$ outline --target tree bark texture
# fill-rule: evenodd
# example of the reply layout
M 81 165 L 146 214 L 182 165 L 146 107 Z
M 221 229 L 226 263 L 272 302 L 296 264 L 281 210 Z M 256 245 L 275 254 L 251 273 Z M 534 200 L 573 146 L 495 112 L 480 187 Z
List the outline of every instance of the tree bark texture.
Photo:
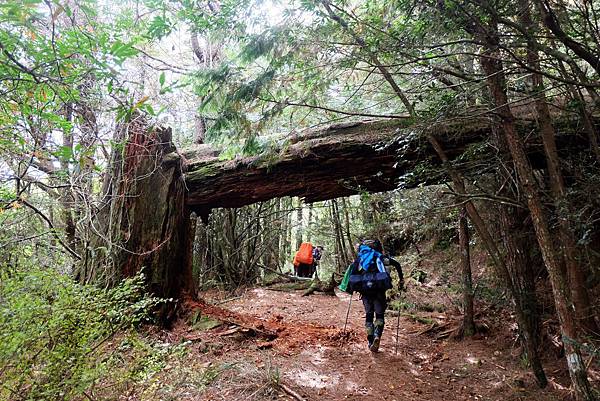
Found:
M 531 242 L 536 240 L 528 231 L 530 228 L 528 222 L 529 214 L 524 210 L 504 205 L 499 205 L 499 217 L 502 236 L 502 241 L 506 251 L 506 264 L 509 270 L 515 293 L 514 301 L 516 309 L 520 311 L 517 315 L 517 320 L 522 343 L 527 359 L 540 387 L 545 387 L 547 383 L 547 378 L 541 362 L 540 349 L 540 316 L 541 312 L 538 304 L 536 291 L 534 265 L 529 251 L 536 246 Z
M 176 299 L 194 291 L 189 247 L 194 238 L 190 234 L 190 214 L 185 202 L 186 191 L 182 175 L 182 164 L 171 141 L 171 130 L 149 128 L 141 117 L 135 117 L 132 121 L 121 126 L 116 140 L 122 144 L 114 147 L 108 174 L 106 178 L 104 199 L 98 215 L 98 223 L 93 230 L 95 236 L 83 262 L 80 278 L 83 282 L 103 282 L 110 285 L 124 278 L 133 276 L 143 269 L 151 292 L 157 296 Z
M 474 203 L 470 201 L 466 201 L 463 206 L 477 233 L 482 240 L 485 247 L 491 259 L 497 275 L 501 278 L 509 290 L 512 297 L 515 301 L 515 311 L 519 327 L 525 332 L 524 339 L 526 349 L 531 357 L 532 367 L 538 383 L 540 387 L 546 387 L 547 381 L 539 357 L 536 344 L 537 338 L 532 337 L 533 329 L 529 322 L 534 317 L 529 317 L 523 309 L 523 295 L 515 284 L 511 273 L 510 266 L 511 260 L 503 257 L 487 225 L 481 216 Z M 446 166 L 448 173 L 452 180 L 455 192 L 460 195 L 467 195 L 464 179 L 460 173 L 449 164 L 450 162 L 441 145 L 433 135 L 428 138 L 436 150 L 440 158 Z
M 558 220 L 559 246 L 565 266 L 577 318 L 580 325 L 592 333 L 598 332 L 594 314 L 590 307 L 591 303 L 586 284 L 586 277 L 581 260 L 580 252 L 570 220 L 571 213 L 568 208 L 567 190 L 561 169 L 555 137 L 556 131 L 552 122 L 550 111 L 547 103 L 542 75 L 538 73 L 531 73 L 531 80 L 535 108 L 538 119 L 539 128 L 546 158 L 546 162 L 552 197 L 556 216 Z M 528 0 L 521 0 L 521 20 L 526 27 L 531 30 L 535 29 L 530 14 Z M 532 46 L 528 44 L 527 53 L 527 63 L 535 70 L 540 70 L 539 56 Z M 595 135 L 591 134 L 590 139 L 593 147 Z M 584 128 L 588 129 L 584 117 Z
M 296 216 L 296 221 L 295 228 L 296 226 L 295 235 L 295 240 L 296 250 L 299 249 L 303 241 L 303 205 L 301 199 L 297 199 L 298 205 L 297 203 Z
M 468 121 L 454 120 L 445 123 L 421 124 L 403 120 L 390 120 L 348 123 L 317 131 L 311 131 L 283 140 L 270 150 L 259 155 L 223 161 L 216 150 L 207 145 L 198 145 L 182 150 L 186 165 L 185 180 L 188 191 L 187 205 L 201 216 L 207 216 L 211 209 L 222 207 L 239 207 L 283 196 L 299 196 L 307 203 L 332 199 L 365 192 L 378 192 L 414 187 L 420 184 L 440 184 L 448 179 L 446 172 L 429 169 L 423 174 L 418 174 L 418 168 L 426 162 L 435 167 L 440 165 L 434 145 L 429 143 L 432 137 L 441 145 L 450 161 L 472 146 L 478 146 L 480 160 L 483 164 L 496 149 L 486 145 L 494 124 L 489 118 L 473 118 Z M 557 138 L 557 146 L 576 152 L 589 148 L 587 140 L 578 134 L 577 123 L 565 118 L 556 118 L 563 134 Z M 538 167 L 545 167 L 545 158 L 539 142 L 532 141 L 528 143 L 527 152 L 532 164 Z M 520 120 L 517 127 L 525 133 L 537 129 L 532 121 Z M 479 167 L 477 171 L 462 171 L 463 174 L 480 173 Z
M 345 232 L 346 236 L 349 246 L 349 260 L 352 260 L 356 257 L 357 249 L 355 249 L 352 239 L 350 227 L 349 206 L 349 202 L 346 201 L 346 198 L 342 198 L 342 204 L 344 212 L 345 222 L 344 220 L 345 226 Z
M 570 290 L 564 272 L 561 268 L 559 259 L 556 253 L 548 223 L 548 219 L 536 183 L 531 164 L 527 157 L 522 139 L 517 130 L 514 117 L 508 105 L 508 98 L 505 90 L 506 86 L 502 65 L 497 53 L 498 38 L 487 35 L 487 51 L 481 59 L 481 64 L 487 76 L 487 80 L 506 141 L 518 175 L 520 185 L 525 195 L 528 207 L 530 211 L 536 235 L 543 259 L 549 273 L 558 317 L 560 322 L 570 376 L 577 399 L 581 401 L 591 401 L 595 399 L 589 384 L 586 371 L 576 339 L 578 338 L 571 299 Z
M 458 226 L 460 258 L 463 282 L 463 333 L 465 337 L 472 336 L 475 332 L 473 297 L 473 290 L 471 269 L 470 256 L 470 241 L 466 210 L 463 206 L 459 213 Z

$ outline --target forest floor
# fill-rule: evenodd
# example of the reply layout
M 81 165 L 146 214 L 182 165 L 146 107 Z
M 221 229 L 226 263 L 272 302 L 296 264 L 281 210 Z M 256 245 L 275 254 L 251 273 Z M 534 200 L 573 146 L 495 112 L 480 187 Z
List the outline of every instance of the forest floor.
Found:
M 390 308 L 386 314 L 386 325 L 379 353 L 368 351 L 364 332 L 363 309 L 358 293 L 353 295 L 346 332 L 343 328 L 351 295 L 337 291 L 335 296 L 318 293 L 303 297 L 303 291 L 280 286 L 247 288 L 234 297 L 223 291 L 211 290 L 201 294 L 202 302 L 189 301 L 187 310 L 191 312 L 170 330 L 150 331 L 143 342 L 142 354 L 135 384 L 119 391 L 121 400 L 245 400 L 346 400 L 445 401 L 464 400 L 509 401 L 525 400 L 550 401 L 570 399 L 569 380 L 564 359 L 552 344 L 557 337 L 557 323 L 551 314 L 544 317 L 542 329 L 545 337 L 544 365 L 550 384 L 544 389 L 539 389 L 522 359 L 510 305 L 494 283 L 484 279 L 490 276 L 484 253 L 474 253 L 472 261 L 474 280 L 477 284 L 476 321 L 486 329 L 473 337 L 461 340 L 452 339 L 451 333 L 460 323 L 458 276 L 455 269 L 446 268 L 456 264 L 457 256 L 451 251 L 441 252 L 429 246 L 425 254 L 405 254 L 399 258 L 408 278 L 408 291 L 400 297 L 394 290 L 388 291 L 394 308 L 401 310 L 397 337 L 398 313 Z M 594 386 L 599 386 L 600 378 L 596 363 L 589 373 Z
M 198 319 L 195 329 L 185 322 L 166 334 L 171 342 L 188 341 L 190 351 L 180 363 L 185 365 L 185 373 L 180 366 L 169 375 L 168 368 L 157 382 L 172 383 L 174 374 L 180 383 L 168 392 L 173 396 L 159 399 L 198 400 L 303 399 L 308 400 L 474 400 L 568 400 L 568 379 L 562 359 L 554 357 L 545 364 L 551 384 L 544 390 L 537 388 L 531 374 L 521 366 L 514 344 L 514 335 L 506 323 L 508 316 L 490 315 L 482 319 L 489 328 L 489 332 L 461 341 L 439 338 L 439 333 L 455 326 L 459 316 L 439 312 L 419 313 L 419 317 L 409 314 L 400 314 L 398 346 L 396 354 L 396 316 L 388 316 L 380 351 L 374 354 L 367 349 L 363 325 L 363 309 L 358 294 L 354 294 L 349 316 L 347 332 L 342 332 L 350 296 L 340 292 L 333 296 L 319 294 L 303 297 L 302 291 L 286 292 L 255 288 L 247 290 L 241 297 L 229 301 L 217 300 L 225 295 L 212 292 L 214 302 L 221 304 L 210 311 L 211 316 Z M 214 320 L 221 312 L 225 320 L 235 315 L 248 325 L 254 324 L 261 330 L 278 332 L 276 338 L 268 338 L 252 330 L 245 330 L 236 325 L 220 324 Z M 442 329 L 432 331 L 433 322 Z

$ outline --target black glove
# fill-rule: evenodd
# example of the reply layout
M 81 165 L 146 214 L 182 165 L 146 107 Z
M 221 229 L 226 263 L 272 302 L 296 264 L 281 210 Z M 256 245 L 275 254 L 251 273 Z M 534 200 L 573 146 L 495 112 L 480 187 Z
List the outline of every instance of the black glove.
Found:
M 405 289 L 405 285 L 403 280 L 400 280 L 397 287 L 398 291 L 404 291 Z

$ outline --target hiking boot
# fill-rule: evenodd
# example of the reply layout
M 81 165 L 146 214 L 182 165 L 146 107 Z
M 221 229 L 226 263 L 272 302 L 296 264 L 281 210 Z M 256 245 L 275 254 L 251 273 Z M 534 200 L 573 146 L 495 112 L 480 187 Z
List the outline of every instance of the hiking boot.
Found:
M 378 352 L 380 343 L 380 337 L 376 336 L 376 338 L 375 336 L 371 345 L 370 343 L 369 350 L 372 352 Z
M 375 320 L 374 324 L 374 328 L 373 333 L 375 337 L 381 337 L 384 329 L 384 324 L 385 326 L 384 320 L 381 318 L 379 318 Z
M 368 348 L 370 349 L 372 345 L 374 340 L 374 336 L 373 335 L 369 335 L 367 336 L 368 344 Z

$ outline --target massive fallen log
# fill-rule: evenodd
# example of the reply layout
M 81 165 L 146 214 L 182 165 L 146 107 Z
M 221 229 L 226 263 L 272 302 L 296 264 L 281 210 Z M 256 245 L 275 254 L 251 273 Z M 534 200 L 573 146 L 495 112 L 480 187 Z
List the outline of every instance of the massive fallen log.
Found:
M 78 271 L 78 278 L 84 282 L 100 282 L 110 285 L 145 269 L 150 291 L 160 297 L 179 299 L 185 294 L 194 295 L 190 251 L 193 238 L 190 234 L 190 214 L 193 210 L 206 217 L 212 208 L 237 207 L 282 196 L 302 196 L 308 203 L 363 192 L 378 192 L 397 188 L 444 181 L 443 168 L 432 168 L 439 161 L 422 133 L 430 133 L 436 136 L 457 168 L 475 170 L 476 175 L 495 166 L 486 159 L 496 156 L 497 148 L 487 140 L 494 126 L 488 118 L 461 120 L 419 127 L 408 120 L 371 121 L 340 125 L 317 131 L 300 134 L 274 143 L 270 150 L 257 156 L 225 161 L 220 159 L 216 151 L 204 144 L 178 153 L 171 141 L 170 129 L 149 128 L 140 117 L 122 126 L 120 132 L 123 145 L 114 149 L 104 186 L 105 198 L 91 227 L 91 240 Z M 556 121 L 560 134 L 557 140 L 560 148 L 571 152 L 588 144 L 584 136 L 579 135 L 577 121 Z M 526 143 L 532 162 L 540 165 L 544 159 L 537 135 L 529 135 Z M 162 316 L 167 321 L 174 317 L 174 303 L 165 305 Z M 535 122 L 521 121 L 521 130 L 530 133 L 535 132 Z M 464 162 L 469 160 L 476 160 L 475 164 Z
M 493 166 L 488 159 L 497 156 L 498 145 L 489 142 L 495 121 L 488 117 L 457 118 L 435 124 L 427 123 L 416 124 L 407 119 L 367 121 L 334 125 L 325 129 L 297 134 L 275 143 L 266 151 L 258 156 L 221 160 L 216 152 L 206 145 L 187 148 L 181 154 L 185 164 L 184 177 L 187 189 L 186 204 L 193 210 L 204 216 L 214 207 L 238 207 L 283 196 L 300 196 L 308 203 L 366 192 L 378 192 L 419 185 L 444 182 L 446 178 L 443 169 L 435 170 L 429 168 L 440 163 L 425 134 L 433 134 L 442 145 L 450 160 L 456 160 L 460 169 L 470 169 L 466 161 L 471 161 L 471 168 L 478 174 Z M 580 131 L 578 119 L 558 114 L 554 122 L 558 131 L 557 143 L 560 149 L 575 153 L 588 145 L 588 137 Z M 536 121 L 523 117 L 516 123 L 524 135 L 529 156 L 534 166 L 542 167 L 545 163 L 542 145 L 537 135 L 530 135 L 537 130 Z
M 185 182 L 188 190 L 187 203 L 191 209 L 201 213 L 217 207 L 238 207 L 282 196 L 301 196 L 309 203 L 363 192 L 378 192 L 396 189 L 401 185 L 418 185 L 412 174 L 415 166 L 434 158 L 434 153 L 421 134 L 422 127 L 410 126 L 408 120 L 388 120 L 355 123 L 333 126 L 323 130 L 298 135 L 278 143 L 272 150 L 256 156 L 224 161 L 204 146 L 184 150 L 182 154 L 186 162 Z M 467 122 L 459 121 L 442 125 L 435 125 L 425 128 L 438 136 L 450 158 L 463 153 L 467 147 L 479 142 L 490 134 L 490 121 L 482 118 Z

